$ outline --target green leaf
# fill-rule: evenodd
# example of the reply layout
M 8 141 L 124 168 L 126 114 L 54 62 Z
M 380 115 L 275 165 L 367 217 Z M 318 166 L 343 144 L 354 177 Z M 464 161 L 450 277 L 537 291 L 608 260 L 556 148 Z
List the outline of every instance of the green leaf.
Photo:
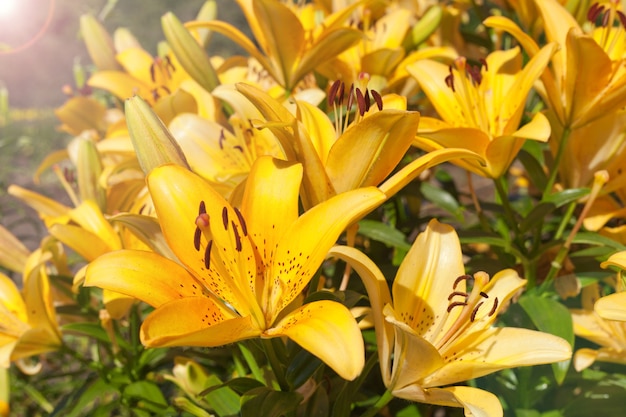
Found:
M 218 415 L 223 416 L 237 415 L 240 410 L 240 397 L 230 386 L 222 386 L 208 393 L 204 397 L 204 399 Z M 210 375 L 207 380 L 207 384 L 212 384 L 217 386 L 221 386 L 221 380 L 215 375 Z
M 626 250 L 626 246 L 621 244 L 618 242 L 609 238 L 595 233 L 585 232 L 578 232 L 573 241 L 573 243 L 580 244 L 589 244 L 599 246 L 607 246 L 619 251 Z
M 525 216 L 523 221 L 520 223 L 519 228 L 521 233 L 524 233 L 532 229 L 535 225 L 539 224 L 545 220 L 545 218 L 558 207 L 553 203 L 542 202 L 537 205 Z
M 558 207 L 562 206 L 569 203 L 574 202 L 590 194 L 590 188 L 573 188 L 571 189 L 567 189 L 559 192 L 553 193 L 547 196 L 543 200 L 543 202 L 552 203 Z
M 463 209 L 459 204 L 452 194 L 427 182 L 423 182 L 421 185 L 420 190 L 423 196 L 440 208 L 445 210 L 451 214 L 457 221 L 461 222 L 464 220 Z
M 547 182 L 546 174 L 544 170 L 543 165 L 539 159 L 541 158 L 541 152 L 544 152 L 539 148 L 531 149 L 532 144 L 530 143 L 535 141 L 526 141 L 523 149 L 518 154 L 518 158 L 523 165 L 533 185 L 537 188 L 541 190 L 545 189 Z
M 237 393 L 244 394 L 247 392 L 257 388 L 264 387 L 264 384 L 256 379 L 244 377 L 235 378 L 225 383 L 224 385 L 227 386 Z
M 148 381 L 139 381 L 128 384 L 123 391 L 123 397 L 132 398 L 140 400 L 144 400 L 165 406 L 167 406 L 167 402 L 160 389 L 155 383 Z
M 364 219 L 359 222 L 359 233 L 369 238 L 383 243 L 388 246 L 401 249 L 405 251 L 409 250 L 411 245 L 406 241 L 406 237 L 403 233 L 391 226 L 379 221 L 374 220 Z
M 287 380 L 291 387 L 297 388 L 304 384 L 315 372 L 323 366 L 323 362 L 304 349 L 300 349 L 293 359 L 289 364 L 285 375 Z
M 318 385 L 314 393 L 307 401 L 300 405 L 297 415 L 311 417 L 326 417 L 330 415 L 330 402 L 326 387 L 325 387 L 323 383 Z
M 274 391 L 266 387 L 261 387 L 248 392 L 242 398 L 241 417 L 256 417 L 260 416 L 269 417 L 279 417 L 292 412 L 297 408 L 302 399 L 301 395 L 295 392 Z
M 74 332 L 82 334 L 88 336 L 105 343 L 110 345 L 111 341 L 108 335 L 99 323 L 94 323 L 85 322 L 81 323 L 70 323 L 66 324 L 61 327 L 62 332 Z M 126 350 L 130 348 L 129 344 L 123 339 L 117 336 L 117 341 L 120 347 Z
M 562 304 L 556 300 L 527 293 L 519 299 L 519 304 L 530 318 L 538 330 L 558 336 L 564 339 L 573 347 L 574 343 L 574 334 L 572 317 L 568 309 Z M 553 371 L 556 380 L 559 384 L 563 382 L 569 367 L 569 360 L 551 364 Z
M 93 403 L 97 398 L 101 398 L 110 395 L 114 394 L 118 391 L 109 385 L 102 379 L 96 379 L 82 385 L 78 390 L 71 392 L 60 401 L 50 415 L 50 417 L 62 416 L 67 417 L 77 417 L 85 415 L 85 412 L 91 408 Z

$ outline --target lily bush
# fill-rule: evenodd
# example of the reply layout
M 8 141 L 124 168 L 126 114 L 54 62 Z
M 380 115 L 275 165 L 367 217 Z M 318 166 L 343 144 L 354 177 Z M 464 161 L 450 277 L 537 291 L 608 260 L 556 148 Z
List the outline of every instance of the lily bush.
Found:
M 188 23 L 165 11 L 160 24 L 164 37 L 153 57 L 126 28 L 110 31 L 92 15 L 80 18 L 81 34 L 93 62 L 55 113 L 69 139 L 67 147 L 48 154 L 34 173 L 35 181 L 50 170 L 66 195 L 38 193 L 16 184 L 6 191 L 38 213 L 44 232 L 37 247 L 20 242 L 10 224 L 0 229 L 0 416 L 382 416 L 567 417 L 622 414 L 626 396 L 626 279 L 625 191 L 626 19 L 621 1 L 534 0 L 463 2 L 373 0 L 345 1 L 209 0 Z M 240 7 L 251 34 L 218 19 L 219 7 Z M 243 52 L 221 57 L 212 53 L 212 38 L 224 37 Z

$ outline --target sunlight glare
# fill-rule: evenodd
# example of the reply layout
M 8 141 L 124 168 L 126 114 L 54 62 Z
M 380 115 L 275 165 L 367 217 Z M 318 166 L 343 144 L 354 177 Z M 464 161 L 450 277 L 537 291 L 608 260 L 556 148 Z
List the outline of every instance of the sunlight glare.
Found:
M 10 16 L 16 11 L 17 7 L 18 0 L 0 0 L 0 19 L 2 18 L 6 18 Z

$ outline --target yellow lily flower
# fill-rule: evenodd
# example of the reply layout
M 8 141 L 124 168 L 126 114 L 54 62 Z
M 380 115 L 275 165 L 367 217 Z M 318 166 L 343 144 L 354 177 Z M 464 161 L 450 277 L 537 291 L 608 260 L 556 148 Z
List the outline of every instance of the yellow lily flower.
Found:
M 616 293 L 598 299 L 594 306 L 594 310 L 603 318 L 609 320 L 614 320 L 626 322 L 626 277 L 624 273 L 626 270 L 626 251 L 621 251 L 612 255 L 605 261 L 600 264 L 602 268 L 613 266 L 619 269 L 617 278 Z
M 451 66 L 432 60 L 421 60 L 407 67 L 407 71 L 416 79 L 442 120 L 428 117 L 422 117 L 418 134 L 414 145 L 428 151 L 445 148 L 462 148 L 470 150 L 484 158 L 485 164 L 476 160 L 460 160 L 455 163 L 477 174 L 491 178 L 497 178 L 504 174 L 527 139 L 546 142 L 550 135 L 550 126 L 544 114 L 537 113 L 530 122 L 520 127 L 520 123 L 529 91 L 546 67 L 556 46 L 552 44 L 545 47 L 522 68 L 522 56 L 519 48 L 490 53 L 480 69 L 469 65 L 464 58 L 457 58 Z
M 340 82 L 335 82 L 329 96 L 330 101 L 339 107 L 334 121 L 317 107 L 296 100 L 296 116 L 266 93 L 248 84 L 237 84 L 237 89 L 259 109 L 265 120 L 260 126 L 272 131 L 280 143 L 287 158 L 302 163 L 305 169 L 302 198 L 305 208 L 313 207 L 336 194 L 361 187 L 378 186 L 389 198 L 426 168 L 451 159 L 463 157 L 476 158 L 477 154 L 461 149 L 445 149 L 422 156 L 389 178 L 389 174 L 395 169 L 414 139 L 420 117 L 419 113 L 406 110 L 406 100 L 396 95 L 374 98 L 370 98 L 368 88 L 353 88 L 345 99 Z M 344 119 L 341 108 L 344 102 L 352 103 L 356 108 L 354 120 L 347 114 Z
M 605 22 L 589 34 L 585 33 L 567 9 L 556 0 L 536 0 L 535 5 L 543 18 L 547 40 L 558 44 L 560 49 L 553 55 L 551 71 L 546 71 L 542 78 L 544 88 L 539 91 L 561 125 L 573 129 L 581 127 L 590 122 L 626 105 L 626 63 L 623 59 L 626 51 L 626 32 L 622 23 L 625 19 L 618 2 L 612 1 L 601 4 L 597 3 L 588 10 L 591 23 L 594 27 L 597 19 Z M 527 35 L 513 22 L 503 17 L 490 17 L 484 22 L 486 26 L 503 30 L 512 34 L 520 43 L 531 57 L 535 55 L 539 49 L 535 41 Z
M 465 408 L 465 416 L 502 416 L 502 408 L 496 396 L 480 389 L 455 384 L 508 368 L 549 363 L 568 359 L 571 355 L 571 347 L 565 340 L 552 335 L 527 329 L 492 326 L 497 316 L 507 305 L 512 296 L 519 292 L 525 283 L 512 269 L 503 270 L 490 278 L 485 272 L 476 272 L 473 277 L 465 274 L 459 239 L 452 227 L 432 220 L 424 232 L 419 235 L 404 259 L 393 282 L 391 295 L 384 277 L 375 264 L 359 251 L 348 247 L 334 247 L 329 254 L 349 262 L 363 280 L 369 296 L 375 323 L 379 358 L 383 380 L 389 392 L 397 397 L 419 402 Z
M 357 324 L 347 307 L 332 301 L 320 301 L 296 307 L 292 303 L 303 290 L 344 228 L 381 203 L 386 197 L 376 188 L 367 188 L 341 194 L 298 216 L 298 199 L 303 170 L 300 164 L 284 162 L 265 156 L 257 159 L 246 184 L 240 210 L 233 207 L 200 177 L 181 167 L 168 165 L 156 168 L 148 175 L 148 185 L 165 237 L 181 264 L 149 252 L 123 250 L 103 255 L 88 266 L 85 285 L 102 287 L 136 297 L 156 308 L 143 323 L 140 336 L 146 346 L 218 346 L 253 337 L 270 338 L 287 336 L 325 362 L 343 378 L 354 379 L 361 371 L 364 361 L 363 341 Z
M 24 270 L 22 294 L 10 278 L 0 273 L 0 329 L 0 367 L 7 368 L 14 361 L 56 350 L 62 343 L 61 337 L 56 318 L 46 264 L 50 257 L 39 250 L 30 255 Z M 36 367 L 30 371 L 37 372 Z
M 262 118 L 261 113 L 240 93 L 232 86 L 220 85 L 213 92 L 214 96 L 226 103 L 234 110 L 226 125 L 219 123 L 188 113 L 179 115 L 173 119 L 168 128 L 180 146 L 187 159 L 191 170 L 207 180 L 213 188 L 228 199 L 233 195 L 241 195 L 242 188 L 254 162 L 259 156 L 268 155 L 281 159 L 287 159 L 278 141 L 272 132 L 253 128 L 252 121 Z
M 590 366 L 596 361 L 626 364 L 626 322 L 602 317 L 620 318 L 612 313 L 619 310 L 615 308 L 615 302 L 623 302 L 623 292 L 600 298 L 599 285 L 593 284 L 582 289 L 582 309 L 570 309 L 573 320 L 575 334 L 600 346 L 598 349 L 584 348 L 579 349 L 574 353 L 573 365 L 576 370 L 580 371 Z M 621 310 L 625 310 L 622 303 Z
M 189 22 L 185 26 L 191 29 L 209 29 L 228 37 L 238 44 L 266 70 L 269 75 L 289 93 L 309 74 L 317 67 L 358 42 L 364 36 L 360 31 L 349 28 L 342 27 L 343 22 L 348 18 L 353 7 L 344 10 L 325 19 L 323 24 L 316 25 L 317 31 L 307 30 L 306 19 L 301 21 L 297 13 L 284 3 L 272 0 L 237 0 L 245 15 L 252 32 L 260 49 L 238 29 L 227 23 L 219 21 Z M 310 18 L 315 14 L 309 13 L 302 14 Z

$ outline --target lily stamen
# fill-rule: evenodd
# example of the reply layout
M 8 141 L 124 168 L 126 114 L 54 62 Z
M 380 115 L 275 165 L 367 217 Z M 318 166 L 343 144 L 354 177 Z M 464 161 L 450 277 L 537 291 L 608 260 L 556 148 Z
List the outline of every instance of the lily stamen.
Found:
M 481 66 L 469 65 L 465 57 L 458 57 L 449 68 L 449 73 L 444 79 L 445 85 L 451 89 L 458 104 L 464 116 L 465 123 L 470 122 L 473 126 L 486 132 L 490 130 L 489 127 L 488 113 L 485 107 L 484 93 L 480 90 L 483 79 L 482 69 L 489 70 L 485 59 L 480 60 Z M 457 76 L 460 80 L 460 83 L 455 83 Z
M 213 241 L 211 240 L 209 240 L 205 249 L 204 258 L 204 264 L 206 269 L 209 270 L 210 268 L 210 254 L 212 246 Z
M 601 36 L 597 40 L 599 45 L 609 54 L 613 49 L 618 41 L 619 36 L 626 27 L 626 16 L 619 8 L 618 2 L 613 1 L 609 1 L 608 6 L 602 5 L 598 2 L 594 3 L 589 9 L 587 16 L 588 21 L 597 28 L 601 28 Z
M 332 105 L 334 114 L 335 128 L 338 137 L 346 130 L 351 123 L 358 123 L 363 116 L 369 111 L 374 102 L 380 112 L 383 108 L 383 102 L 381 94 L 378 91 L 367 88 L 367 84 L 369 80 L 369 75 L 362 72 L 359 76 L 359 88 L 352 83 L 347 95 L 345 108 L 346 116 L 344 117 L 343 108 L 345 87 L 345 83 L 339 80 L 334 81 L 330 87 L 327 100 L 329 107 Z M 349 116 L 355 103 L 356 103 L 357 113 L 352 121 Z
M 225 230 L 228 230 L 228 212 L 227 207 L 224 207 L 222 211 L 222 215 L 223 225 Z
M 237 207 L 234 207 L 234 210 L 238 218 L 242 228 L 242 232 L 244 236 L 244 237 L 248 235 L 247 228 L 245 220 L 243 216 Z
M 463 301 L 453 301 L 448 305 L 447 312 L 451 313 L 454 308 L 458 306 L 462 307 L 461 311 L 456 318 L 446 333 L 435 345 L 440 351 L 460 335 L 477 320 L 478 313 L 485 304 L 484 300 L 489 299 L 489 295 L 483 290 L 489 282 L 489 276 L 484 272 L 477 272 L 474 276 L 466 275 L 459 276 L 453 283 L 453 291 L 448 298 L 448 301 L 460 296 L 465 298 Z M 473 285 L 469 293 L 457 290 L 457 287 L 461 282 L 473 280 Z M 496 313 L 498 302 L 497 297 L 494 297 L 493 306 L 487 314 L 489 317 Z

